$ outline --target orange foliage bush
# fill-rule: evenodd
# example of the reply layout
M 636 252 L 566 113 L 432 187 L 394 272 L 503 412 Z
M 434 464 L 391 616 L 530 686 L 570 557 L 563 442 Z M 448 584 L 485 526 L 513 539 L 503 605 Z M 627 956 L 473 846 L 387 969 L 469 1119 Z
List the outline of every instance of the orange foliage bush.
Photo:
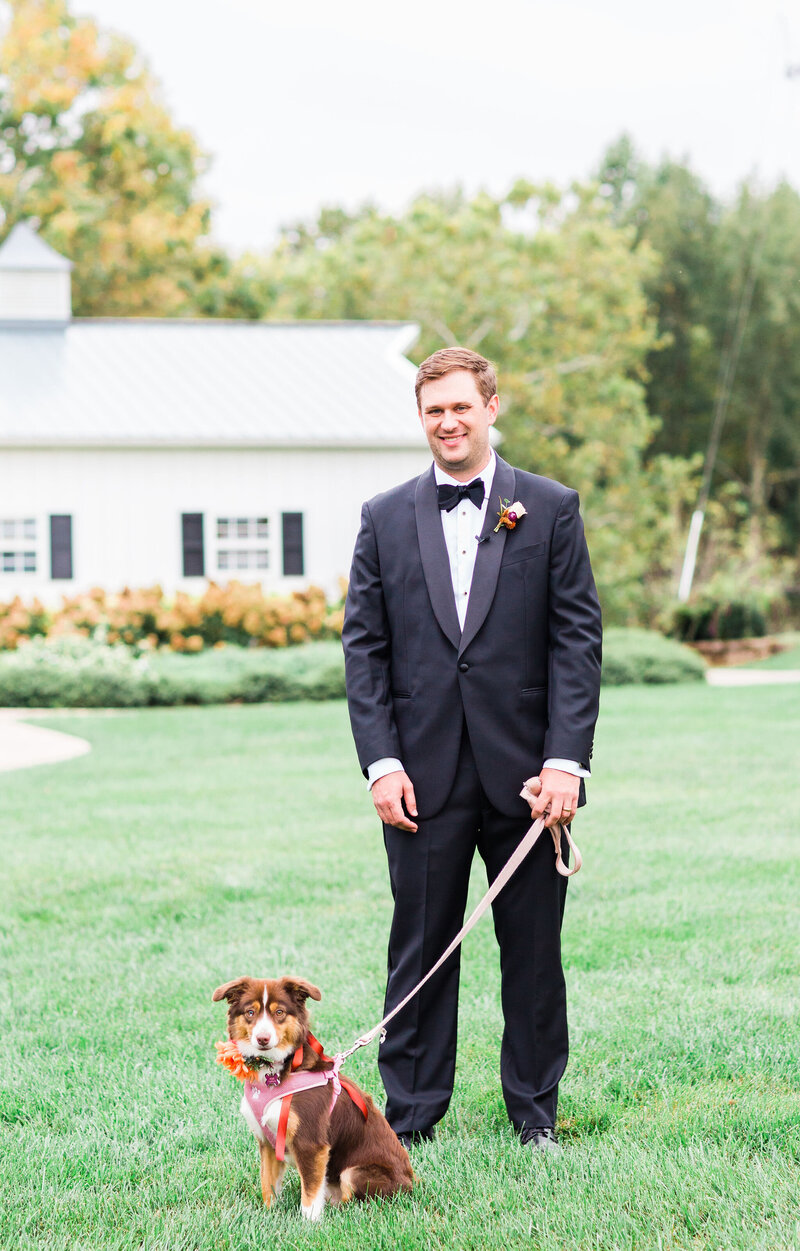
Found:
M 61 609 L 47 610 L 37 599 L 28 607 L 18 598 L 7 604 L 0 603 L 0 650 L 17 648 L 19 641 L 37 635 L 79 634 L 88 637 L 101 637 L 110 643 L 123 642 L 145 650 L 164 645 L 181 652 L 195 652 L 229 643 L 254 646 L 281 647 L 341 635 L 343 609 L 329 607 L 323 591 L 315 586 L 286 596 L 265 595 L 259 584 L 247 585 L 234 581 L 223 586 L 210 582 L 200 599 L 179 591 L 170 602 L 160 586 L 110 594 L 99 588 L 73 597 L 64 597 Z

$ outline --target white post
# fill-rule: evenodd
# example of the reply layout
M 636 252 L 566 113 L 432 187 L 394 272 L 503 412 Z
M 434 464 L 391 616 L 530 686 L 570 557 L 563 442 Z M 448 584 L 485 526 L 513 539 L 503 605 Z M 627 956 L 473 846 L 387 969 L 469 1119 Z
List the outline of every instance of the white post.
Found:
M 693 579 L 700 536 L 704 518 L 704 509 L 697 509 L 692 515 L 677 596 L 679 602 L 686 602 L 690 595 Z

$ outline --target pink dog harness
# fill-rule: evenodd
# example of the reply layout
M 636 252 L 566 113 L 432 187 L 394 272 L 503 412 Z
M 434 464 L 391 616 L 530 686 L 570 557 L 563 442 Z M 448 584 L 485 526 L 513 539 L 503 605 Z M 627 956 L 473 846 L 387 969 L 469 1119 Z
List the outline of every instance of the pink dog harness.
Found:
M 269 1087 L 260 1082 L 245 1081 L 244 1096 L 267 1140 L 276 1152 L 278 1160 L 284 1159 L 285 1143 L 285 1131 L 283 1135 L 282 1150 L 278 1151 L 279 1136 L 271 1130 L 267 1123 L 267 1113 L 272 1104 L 285 1099 L 290 1100 L 291 1096 L 302 1091 L 325 1086 L 329 1081 L 332 1087 L 329 1114 L 332 1112 L 342 1088 L 337 1069 L 331 1069 L 313 1072 L 308 1071 L 289 1074 L 277 1087 Z M 281 1120 L 285 1110 L 288 1121 L 288 1102 L 282 1106 Z
M 292 1096 L 303 1091 L 324 1086 L 331 1082 L 330 1116 L 343 1087 L 366 1119 L 368 1115 L 367 1107 L 359 1089 L 346 1079 L 339 1076 L 339 1069 L 344 1057 L 337 1055 L 333 1059 L 331 1068 L 326 1070 L 291 1072 L 276 1085 L 260 1081 L 244 1081 L 244 1096 L 250 1109 L 268 1141 L 275 1151 L 276 1157 L 280 1162 L 285 1158 L 286 1133 Z M 283 1101 L 276 1134 L 267 1126 L 267 1114 L 271 1105 L 278 1100 Z M 319 1042 L 310 1033 L 306 1036 L 312 1048 L 323 1060 L 329 1060 Z M 302 1062 L 303 1051 L 302 1046 L 296 1051 L 292 1061 L 292 1070 L 296 1070 Z

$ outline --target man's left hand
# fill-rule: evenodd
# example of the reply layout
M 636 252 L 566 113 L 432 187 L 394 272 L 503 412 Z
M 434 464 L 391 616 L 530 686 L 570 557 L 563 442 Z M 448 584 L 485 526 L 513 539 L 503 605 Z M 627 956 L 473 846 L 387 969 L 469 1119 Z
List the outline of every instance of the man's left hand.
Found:
M 564 771 L 550 768 L 543 768 L 539 776 L 538 781 L 540 789 L 535 801 L 531 802 L 531 812 L 534 820 L 544 816 L 546 826 L 550 828 L 559 823 L 568 825 L 574 817 L 577 810 L 580 782 L 580 778 Z M 533 784 L 537 779 L 530 779 L 526 784 L 534 793 L 536 788 Z

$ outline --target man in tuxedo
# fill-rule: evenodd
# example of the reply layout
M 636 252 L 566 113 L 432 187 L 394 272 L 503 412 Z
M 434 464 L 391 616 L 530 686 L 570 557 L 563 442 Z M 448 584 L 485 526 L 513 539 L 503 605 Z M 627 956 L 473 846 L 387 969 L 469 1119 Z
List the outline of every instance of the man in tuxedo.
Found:
M 462 924 L 471 863 L 476 846 L 493 881 L 534 818 L 545 813 L 548 826 L 571 821 L 585 796 L 599 696 L 601 619 L 575 491 L 551 480 L 510 467 L 490 447 L 489 432 L 499 410 L 495 373 L 488 360 L 464 348 L 447 348 L 433 354 L 419 368 L 416 386 L 418 411 L 435 461 L 428 472 L 365 503 L 353 559 L 343 630 L 349 710 L 358 756 L 383 826 L 394 906 L 388 957 L 387 1012 L 402 999 L 435 962 Z M 554 1150 L 558 1085 L 568 1056 L 565 986 L 560 959 L 560 931 L 567 881 L 556 873 L 552 838 L 542 837 L 493 904 L 494 922 L 501 955 L 501 990 L 505 1027 L 501 1051 L 501 1080 L 509 1119 L 525 1141 L 540 1150 Z M 390 1123 L 406 1144 L 428 1138 L 450 1104 L 455 1070 L 459 951 L 391 1023 L 379 1057 Z M 538 795 L 529 808 L 519 791 L 532 774 Z M 504 508 L 516 504 L 516 525 L 499 523 Z

